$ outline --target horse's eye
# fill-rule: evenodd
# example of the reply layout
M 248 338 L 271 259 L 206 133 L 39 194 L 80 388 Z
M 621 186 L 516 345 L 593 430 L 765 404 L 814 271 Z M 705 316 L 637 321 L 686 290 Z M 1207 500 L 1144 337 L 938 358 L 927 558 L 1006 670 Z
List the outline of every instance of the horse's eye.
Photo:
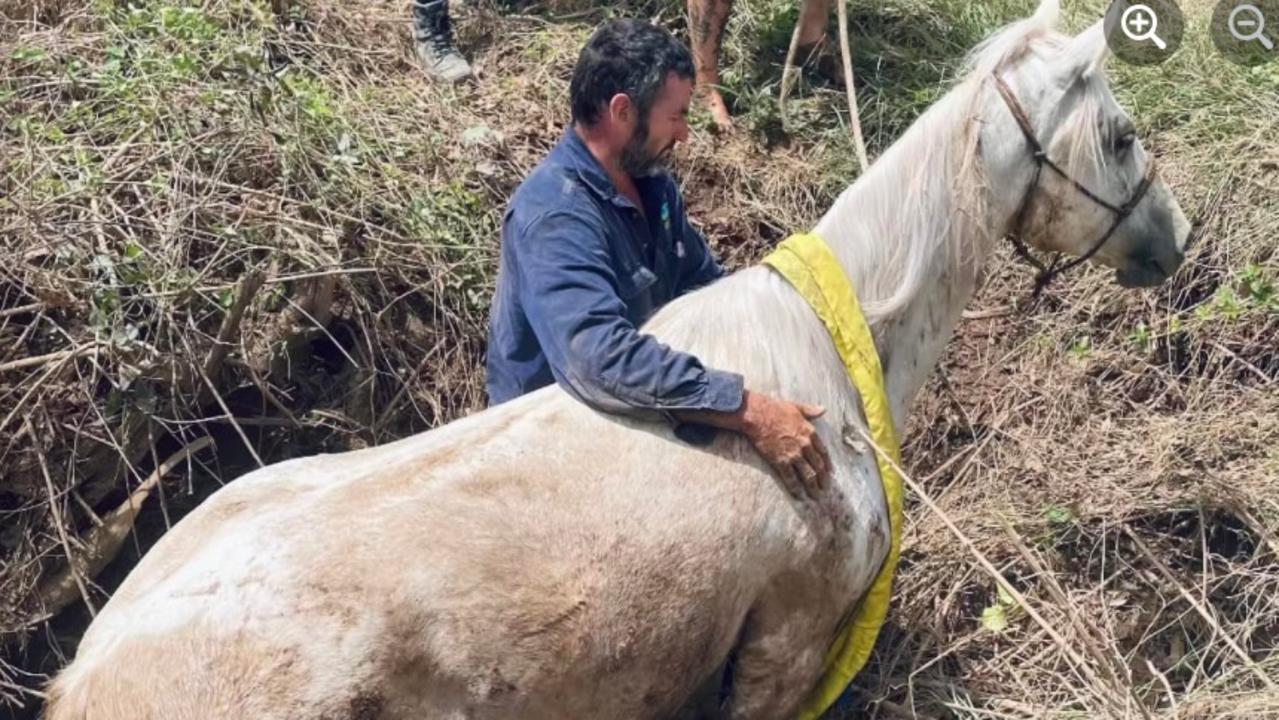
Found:
M 1122 154 L 1130 150 L 1136 139 L 1135 132 L 1126 132 L 1117 139 L 1115 147 L 1117 152 Z

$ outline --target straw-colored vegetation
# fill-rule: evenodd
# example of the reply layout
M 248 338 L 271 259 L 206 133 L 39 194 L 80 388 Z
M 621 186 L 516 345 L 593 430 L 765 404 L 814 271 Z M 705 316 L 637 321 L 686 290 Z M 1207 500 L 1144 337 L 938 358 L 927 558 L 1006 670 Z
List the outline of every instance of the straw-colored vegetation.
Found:
M 150 541 L 212 490 L 261 462 L 379 443 L 438 425 L 482 406 L 482 345 L 501 213 L 507 195 L 557 138 L 566 119 L 567 77 L 577 50 L 596 21 L 612 13 L 643 14 L 683 33 L 683 6 L 666 0 L 597 7 L 580 1 L 456 7 L 463 47 L 478 62 L 478 84 L 457 88 L 432 87 L 410 60 L 405 3 L 394 0 L 263 2 L 251 0 L 0 0 L 0 672 L 0 697 L 33 711 L 42 674 L 56 669 L 88 619 Z M 1028 270 L 1003 252 L 906 430 L 907 467 L 941 511 L 928 510 L 913 496 L 893 612 L 875 656 L 835 716 L 870 711 L 885 717 L 1279 717 L 1279 256 L 1279 63 L 1251 71 L 1222 61 L 1206 36 L 1211 3 L 1191 1 L 1182 51 L 1160 68 L 1111 67 L 1115 87 L 1197 229 L 1186 268 L 1162 289 L 1124 292 L 1096 267 L 1066 278 L 1031 305 Z M 746 265 L 790 231 L 809 227 L 855 173 L 834 44 L 807 63 L 784 134 L 774 98 L 797 5 L 790 0 L 737 0 L 724 57 L 726 91 L 740 130 L 717 138 L 704 115 L 677 163 L 693 216 L 731 267 Z M 863 124 L 873 157 L 945 89 L 964 52 L 994 28 L 1033 9 L 1028 1 L 857 0 L 850 9 Z M 1102 10 L 1094 1 L 1067 4 L 1067 26 L 1079 30 Z M 135 516 L 127 499 L 143 484 L 152 496 Z M 1000 590 L 978 554 L 1006 576 L 1016 593 Z

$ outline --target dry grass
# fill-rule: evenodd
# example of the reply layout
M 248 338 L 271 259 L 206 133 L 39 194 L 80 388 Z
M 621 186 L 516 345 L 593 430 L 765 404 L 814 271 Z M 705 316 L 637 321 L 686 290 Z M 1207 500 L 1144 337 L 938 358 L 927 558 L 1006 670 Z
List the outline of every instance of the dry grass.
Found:
M 397 0 L 301 3 L 282 17 L 250 0 L 156 0 L 126 5 L 0 2 L 0 449 L 0 625 L 7 661 L 0 661 L 0 697 L 32 707 L 38 678 L 74 647 L 76 629 L 47 624 L 48 577 L 62 575 L 66 556 L 165 459 L 208 436 L 218 445 L 177 464 L 142 515 L 159 525 L 256 462 L 378 443 L 448 421 L 482 404 L 482 343 L 502 203 L 557 137 L 565 120 L 566 79 L 576 50 L 604 11 L 578 1 L 519 8 L 468 7 L 460 12 L 462 41 L 477 61 L 480 83 L 459 89 L 429 86 L 409 58 L 404 9 Z M 1202 29 L 1210 4 L 1187 2 L 1188 44 L 1174 61 L 1157 69 L 1115 68 L 1116 86 L 1198 230 L 1188 267 L 1161 290 L 1121 292 L 1100 269 L 1078 273 L 1028 309 L 1026 270 L 1003 256 L 973 309 L 995 316 L 965 322 L 907 429 L 907 468 L 940 511 L 912 504 L 893 614 L 876 656 L 834 717 L 866 712 L 885 717 L 1279 717 L 1279 345 L 1279 260 L 1272 251 L 1279 220 L 1279 69 L 1247 73 L 1218 61 Z M 744 131 L 727 138 L 700 131 L 678 159 L 693 215 L 731 266 L 747 264 L 789 231 L 810 225 L 851 177 L 852 149 L 836 114 L 844 101 L 822 58 L 811 64 L 792 106 L 791 139 L 781 137 L 772 97 L 795 8 L 773 0 L 738 0 L 726 55 L 725 85 Z M 984 3 L 854 2 L 852 37 L 870 151 L 881 150 L 939 93 L 962 52 L 995 26 L 1027 10 L 1009 0 Z M 86 571 L 61 590 L 99 605 L 107 594 Z M 652 1 L 627 7 L 682 28 L 680 5 Z M 1014 592 L 1001 593 L 979 554 L 1004 576 Z M 1073 28 L 1098 7 L 1070 5 Z M 1021 595 L 1052 633 L 1011 597 Z

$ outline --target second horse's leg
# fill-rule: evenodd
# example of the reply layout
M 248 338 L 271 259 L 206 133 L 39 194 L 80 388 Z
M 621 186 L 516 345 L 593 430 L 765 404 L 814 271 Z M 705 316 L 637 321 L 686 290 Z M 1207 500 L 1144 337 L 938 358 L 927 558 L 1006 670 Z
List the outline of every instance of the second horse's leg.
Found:
M 716 125 L 723 131 L 731 128 L 732 122 L 725 103 L 718 89 L 720 78 L 718 70 L 719 56 L 726 24 L 733 0 L 689 0 L 688 9 L 693 54 L 696 68 L 696 86 L 704 97 Z
M 824 38 L 830 12 L 831 0 L 803 0 L 801 14 L 799 20 L 799 34 L 798 43 L 800 47 L 810 46 L 819 42 Z

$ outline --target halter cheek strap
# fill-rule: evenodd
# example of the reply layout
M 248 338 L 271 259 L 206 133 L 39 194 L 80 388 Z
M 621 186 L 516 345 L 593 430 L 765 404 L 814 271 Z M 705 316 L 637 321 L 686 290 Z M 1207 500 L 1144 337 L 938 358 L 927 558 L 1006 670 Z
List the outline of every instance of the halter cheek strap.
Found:
M 1118 207 L 1100 197 L 1073 178 L 1049 157 L 1037 138 L 1027 114 L 1013 92 L 996 71 L 993 76 L 996 87 L 1026 140 L 1036 165 L 1032 182 L 1023 196 L 1014 219 L 1013 229 L 1008 236 L 1013 245 L 1015 252 L 1038 270 L 1033 295 L 1037 295 L 1057 276 L 1091 259 L 1111 237 L 1119 226 L 1132 212 L 1141 201 L 1156 177 L 1157 165 L 1152 155 L 1142 180 L 1127 201 Z M 1033 195 L 1039 184 L 1045 166 L 1072 185 L 1089 200 L 1113 213 L 1115 217 L 1106 232 L 1083 254 L 1059 266 L 1060 253 L 1056 254 L 1051 262 L 1047 264 L 1035 258 L 1022 238 L 1022 233 Z

